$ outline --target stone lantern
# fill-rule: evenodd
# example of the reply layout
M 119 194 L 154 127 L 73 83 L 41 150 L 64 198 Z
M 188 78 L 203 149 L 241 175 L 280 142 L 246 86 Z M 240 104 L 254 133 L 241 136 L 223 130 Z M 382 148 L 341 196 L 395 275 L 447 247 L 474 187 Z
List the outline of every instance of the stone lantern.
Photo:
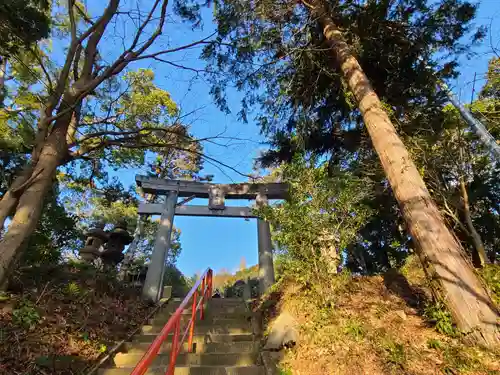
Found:
M 130 235 L 127 230 L 127 223 L 121 220 L 109 234 L 109 239 L 104 250 L 100 255 L 101 258 L 104 264 L 108 265 L 115 266 L 123 260 L 124 256 L 123 251 L 126 245 L 130 244 L 134 237 Z
M 109 238 L 108 234 L 104 230 L 105 223 L 100 222 L 95 224 L 95 228 L 90 229 L 86 234 L 87 238 L 85 242 L 85 246 L 79 251 L 80 257 L 85 261 L 90 263 L 91 262 L 100 256 L 100 248 L 107 242 Z

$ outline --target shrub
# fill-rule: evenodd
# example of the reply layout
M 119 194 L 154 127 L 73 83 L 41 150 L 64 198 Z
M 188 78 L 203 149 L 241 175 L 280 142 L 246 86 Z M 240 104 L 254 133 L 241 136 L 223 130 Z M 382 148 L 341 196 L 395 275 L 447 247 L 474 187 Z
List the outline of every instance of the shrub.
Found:
M 493 295 L 493 298 L 496 304 L 500 306 L 500 265 L 487 264 L 480 272 L 480 273 Z
M 450 312 L 446 308 L 444 304 L 440 302 L 433 304 L 428 304 L 425 308 L 424 315 L 428 321 L 434 325 L 436 330 L 440 333 L 453 337 L 458 335 L 457 329 L 453 323 L 452 317 Z
M 23 300 L 19 305 L 18 308 L 14 309 L 12 315 L 13 323 L 21 327 L 27 328 L 29 329 L 33 327 L 38 324 L 41 318 L 35 307 L 31 302 Z

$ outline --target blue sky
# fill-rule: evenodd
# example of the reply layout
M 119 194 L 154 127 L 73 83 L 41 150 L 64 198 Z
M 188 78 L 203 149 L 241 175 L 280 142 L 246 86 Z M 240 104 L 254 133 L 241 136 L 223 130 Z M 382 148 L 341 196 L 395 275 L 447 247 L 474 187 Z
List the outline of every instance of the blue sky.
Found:
M 155 72 L 155 79 L 158 86 L 169 91 L 184 113 L 194 112 L 188 119 L 193 133 L 198 137 L 204 137 L 222 133 L 224 137 L 232 137 L 246 139 L 242 141 L 231 141 L 225 147 L 206 143 L 204 152 L 209 156 L 220 160 L 244 173 L 251 173 L 254 159 L 265 146 L 256 124 L 251 121 L 247 124 L 239 122 L 236 115 L 241 97 L 239 93 L 231 91 L 228 104 L 232 111 L 229 115 L 224 114 L 216 108 L 209 93 L 209 86 L 202 76 L 197 77 L 191 72 L 174 68 L 155 62 L 130 65 L 129 69 L 133 70 L 142 67 L 151 67 Z M 255 220 L 246 221 L 242 219 L 226 218 L 210 218 L 176 217 L 174 223 L 182 232 L 181 241 L 183 250 L 178 260 L 178 268 L 188 276 L 209 266 L 217 271 L 223 268 L 232 271 L 237 269 L 242 257 L 246 259 L 248 265 L 257 264 L 257 225 Z M 451 84 L 453 90 L 463 101 L 468 102 L 472 91 L 473 72 L 477 73 L 476 89 L 481 87 L 489 58 L 491 58 L 490 37 L 475 51 L 479 54 L 470 59 L 462 58 L 462 76 Z M 158 48 L 179 46 L 210 35 L 215 27 L 209 22 L 210 14 L 208 10 L 203 29 L 192 31 L 188 24 L 181 25 L 173 19 L 166 26 Z M 476 24 L 491 26 L 492 17 L 500 17 L 500 2 L 496 0 L 482 0 Z M 243 182 L 245 178 L 230 170 L 205 163 L 203 173 L 215 175 L 214 182 Z M 200 49 L 195 48 L 176 55 L 172 60 L 194 68 L 201 68 L 204 64 L 198 60 Z M 125 185 L 133 184 L 137 170 L 121 170 L 116 173 Z M 87 0 L 91 14 L 99 14 L 103 4 L 101 0 Z M 111 60 L 116 52 L 112 43 L 108 43 L 109 50 L 100 51 L 105 60 Z M 493 40 L 500 41 L 500 22 L 492 24 L 491 31 Z M 229 201 L 228 205 L 246 205 L 250 202 L 234 202 Z M 149 0 L 141 0 L 145 7 Z

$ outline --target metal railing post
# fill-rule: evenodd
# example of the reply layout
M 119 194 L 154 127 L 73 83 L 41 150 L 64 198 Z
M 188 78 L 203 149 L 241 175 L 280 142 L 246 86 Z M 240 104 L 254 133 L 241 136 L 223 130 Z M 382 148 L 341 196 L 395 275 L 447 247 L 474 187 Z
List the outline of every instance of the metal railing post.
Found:
M 211 298 L 213 294 L 213 289 L 212 291 L 213 285 L 213 275 L 212 270 L 209 270 L 208 275 L 208 282 L 209 286 L 208 289 L 209 298 Z
M 202 282 L 202 286 L 201 291 L 202 299 L 200 311 L 200 320 L 203 320 L 204 318 L 204 307 L 206 299 L 206 293 L 205 289 L 206 279 L 206 275 L 205 275 Z
M 193 298 L 192 308 L 191 317 L 191 323 L 188 340 L 188 351 L 191 353 L 193 350 L 193 341 L 194 331 L 196 316 L 197 299 L 198 295 L 198 291 L 196 291 Z
M 180 321 L 177 321 L 174 332 L 172 346 L 169 365 L 167 370 L 166 375 L 172 375 L 174 374 L 177 355 L 178 350 L 178 344 L 180 328 Z
M 168 340 L 169 336 L 173 330 L 172 344 L 169 363 L 166 372 L 167 375 L 174 375 L 177 357 L 186 338 L 188 338 L 188 351 L 192 353 L 193 347 L 193 343 L 194 331 L 197 314 L 197 310 L 200 309 L 200 319 L 204 319 L 204 311 L 205 303 L 211 298 L 212 284 L 212 271 L 209 267 L 194 285 L 170 318 L 131 373 L 131 375 L 144 375 L 158 354 L 163 344 Z M 182 317 L 184 311 L 187 307 L 193 297 L 192 306 L 191 319 L 184 329 L 184 326 L 180 335 Z

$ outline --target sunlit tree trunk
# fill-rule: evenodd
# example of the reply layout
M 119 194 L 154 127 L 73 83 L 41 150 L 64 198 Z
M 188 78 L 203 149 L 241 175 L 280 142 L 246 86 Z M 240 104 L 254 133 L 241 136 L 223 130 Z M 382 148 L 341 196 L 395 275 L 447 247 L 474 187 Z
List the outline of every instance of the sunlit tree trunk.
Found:
M 14 180 L 10 187 L 4 194 L 0 200 L 0 228 L 3 228 L 7 219 L 13 212 L 19 200 L 19 194 L 16 192 L 21 189 L 23 185 L 27 182 L 31 175 L 33 170 L 32 168 L 27 166 Z
M 332 21 L 322 1 L 318 0 L 305 4 L 319 22 L 343 78 L 354 95 L 375 149 L 400 207 L 417 250 L 429 264 L 433 272 L 432 276 L 441 290 L 442 295 L 459 328 L 471 338 L 484 345 L 492 346 L 500 344 L 498 325 L 498 312 L 467 258 L 464 250 L 446 226 L 421 177 L 364 72 L 345 41 L 341 32 Z
M 7 232 L 0 242 L 0 281 L 4 280 L 11 270 L 14 261 L 24 249 L 30 236 L 36 228 L 36 226 L 41 215 L 45 196 L 51 187 L 57 168 L 67 154 L 66 132 L 71 121 L 72 113 L 68 112 L 67 114 L 59 118 L 56 123 L 54 129 L 46 141 L 40 155 L 37 163 L 33 170 L 31 175 L 27 182 L 29 182 L 19 195 L 19 198 L 15 212 Z

